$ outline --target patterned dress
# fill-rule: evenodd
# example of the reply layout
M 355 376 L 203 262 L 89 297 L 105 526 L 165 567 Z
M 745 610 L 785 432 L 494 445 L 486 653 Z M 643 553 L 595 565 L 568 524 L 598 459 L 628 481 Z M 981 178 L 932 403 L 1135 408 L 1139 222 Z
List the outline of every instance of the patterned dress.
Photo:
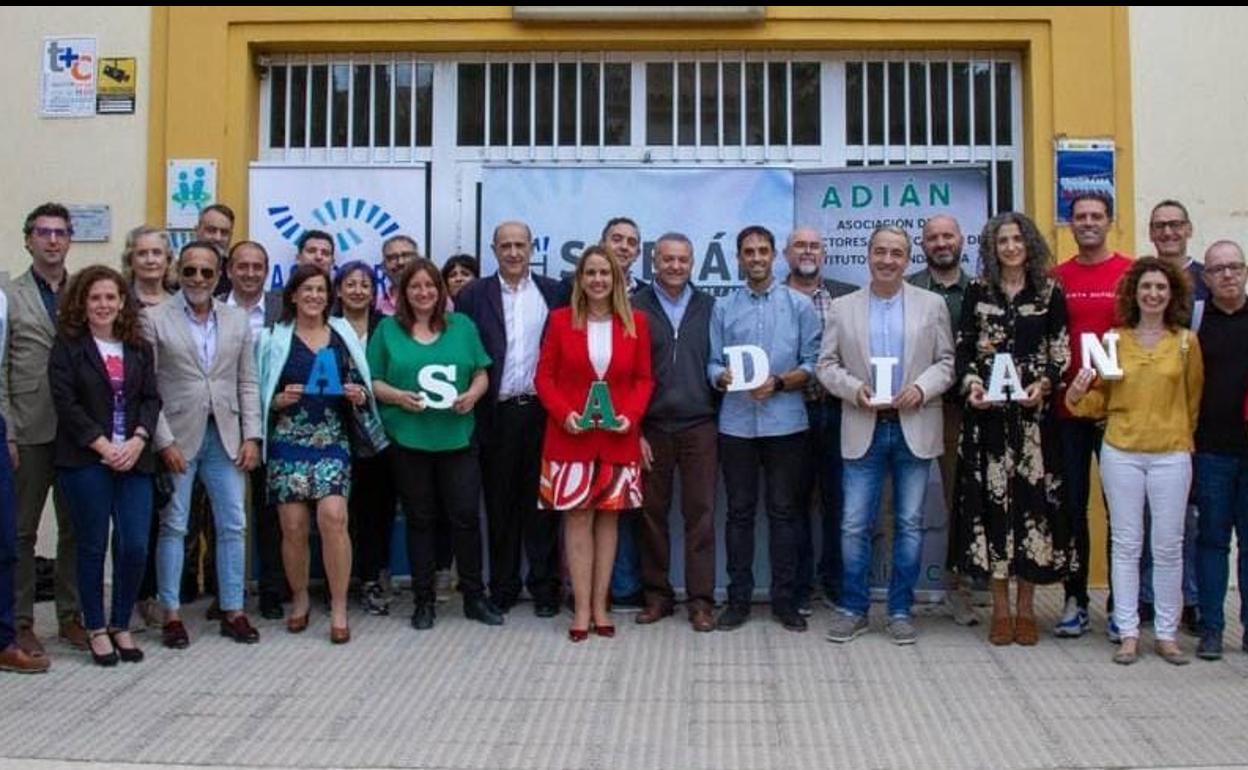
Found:
M 1011 354 L 1024 387 L 1045 376 L 1055 387 L 1039 407 L 1027 408 L 1012 400 L 983 410 L 965 406 L 959 444 L 955 505 L 958 512 L 951 558 L 962 572 L 975 576 L 1003 579 L 1013 576 L 1040 584 L 1059 581 L 1077 567 L 1071 529 L 1063 508 L 1060 444 L 1052 404 L 1070 357 L 1065 300 L 1060 288 L 1050 280 L 1038 288 L 1028 283 L 1012 300 L 980 279 L 968 286 L 957 335 L 956 385 L 963 399 L 976 381 L 987 388 L 995 353 Z
M 315 501 L 330 495 L 350 496 L 351 460 L 345 397 L 304 394 L 294 405 L 276 413 L 269 433 L 271 446 L 267 463 L 269 500 L 273 504 Z M 279 392 L 290 384 L 305 384 L 312 369 L 316 355 L 297 335 L 293 335 L 291 350 L 276 387 Z M 335 332 L 331 332 L 331 343 L 340 362 L 349 361 L 344 344 Z M 354 369 L 348 366 L 342 382 L 358 382 L 358 375 L 352 377 Z

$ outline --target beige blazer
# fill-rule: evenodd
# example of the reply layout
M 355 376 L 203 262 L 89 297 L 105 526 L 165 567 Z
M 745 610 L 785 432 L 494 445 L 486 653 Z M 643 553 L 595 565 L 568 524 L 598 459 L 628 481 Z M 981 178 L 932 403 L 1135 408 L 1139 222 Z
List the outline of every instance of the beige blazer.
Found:
M 56 335 L 56 329 L 43 303 L 32 273 L 29 269 L 8 284 L 8 335 L 3 360 L 3 373 L 0 377 L 0 407 L 8 422 L 9 439 L 23 445 L 53 443 L 56 434 L 57 420 L 50 389 L 48 371 L 50 354 Z
M 181 291 L 167 301 L 143 312 L 144 332 L 154 347 L 157 385 L 163 402 L 153 446 L 159 451 L 175 443 L 189 462 L 197 455 L 204 437 L 209 416 L 213 417 L 226 452 L 234 460 L 244 439 L 261 439 L 260 412 L 253 343 L 246 312 L 214 298 L 213 305 L 218 324 L 215 357 L 207 371 L 203 367 L 187 318 L 188 305 Z
M 935 458 L 943 453 L 943 426 L 941 394 L 953 384 L 955 358 L 950 317 L 944 300 L 932 292 L 903 283 L 904 331 L 902 374 L 903 387 L 916 384 L 924 394 L 923 407 L 901 413 L 900 423 L 908 447 L 918 458 Z M 818 379 L 830 393 L 843 401 L 841 433 L 842 454 L 845 459 L 859 459 L 865 455 L 872 442 L 876 425 L 875 411 L 858 406 L 857 395 L 863 384 L 871 382 L 868 286 L 833 301 L 827 314 L 820 356 L 816 368 Z

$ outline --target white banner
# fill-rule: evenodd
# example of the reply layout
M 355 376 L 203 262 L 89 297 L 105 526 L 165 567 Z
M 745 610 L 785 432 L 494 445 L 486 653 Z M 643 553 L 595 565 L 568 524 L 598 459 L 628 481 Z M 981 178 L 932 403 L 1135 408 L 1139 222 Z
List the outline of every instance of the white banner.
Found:
M 426 251 L 426 169 L 423 165 L 398 167 L 302 167 L 253 165 L 250 170 L 249 199 L 250 238 L 264 245 L 270 256 L 269 288 L 281 288 L 294 262 L 297 241 L 308 230 L 323 230 L 335 239 L 335 262 L 337 266 L 362 259 L 371 265 L 382 289 L 386 285 L 381 263 L 381 243 L 398 233 L 410 236 Z
M 494 226 L 508 219 L 529 223 L 534 239 L 533 270 L 551 276 L 572 272 L 583 247 L 598 242 L 603 225 L 612 217 L 627 216 L 639 223 L 643 242 L 642 257 L 633 265 L 634 276 L 651 281 L 654 241 L 666 231 L 680 231 L 694 242 L 694 283 L 714 294 L 723 294 L 742 283 L 736 258 L 735 235 L 747 225 L 760 224 L 774 232 L 780 250 L 792 224 L 793 204 L 792 171 L 785 169 L 744 169 L 563 168 L 527 167 L 486 167 L 483 171 L 480 232 L 482 275 L 494 273 L 498 265 L 490 247 Z M 785 273 L 783 258 L 777 260 L 777 273 Z
M 827 249 L 826 276 L 862 286 L 869 280 L 866 256 L 869 236 L 878 224 L 892 224 L 904 228 L 912 236 L 912 272 L 925 266 L 921 245 L 921 230 L 927 218 L 938 213 L 952 214 L 958 221 L 964 236 L 963 269 L 973 276 L 978 276 L 979 236 L 988 217 L 988 172 L 984 167 L 908 166 L 883 168 L 853 168 L 795 172 L 795 221 L 800 224 L 814 226 L 823 233 Z

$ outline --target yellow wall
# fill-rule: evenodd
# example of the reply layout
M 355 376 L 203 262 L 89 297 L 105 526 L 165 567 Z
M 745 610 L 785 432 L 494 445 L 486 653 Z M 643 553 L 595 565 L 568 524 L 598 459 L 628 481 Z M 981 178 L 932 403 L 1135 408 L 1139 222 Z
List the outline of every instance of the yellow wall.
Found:
M 723 24 L 664 22 L 583 24 L 513 22 L 511 7 L 242 7 L 155 7 L 152 13 L 152 84 L 147 193 L 148 221 L 162 221 L 167 158 L 218 158 L 218 198 L 233 205 L 240 216 L 238 235 L 247 232 L 247 165 L 256 155 L 259 125 L 256 56 L 266 52 L 415 50 L 420 51 L 734 49 L 1008 49 L 1022 53 L 1025 152 L 1023 205 L 1049 235 L 1058 255 L 1072 255 L 1075 247 L 1067 229 L 1054 227 L 1054 164 L 1052 146 L 1055 137 L 1109 137 L 1117 140 L 1118 225 L 1111 237 L 1116 248 L 1134 254 L 1134 165 L 1128 19 L 1126 7 L 854 7 L 768 6 L 765 22 Z M 1093 571 L 1103 575 L 1103 511 L 1098 495 L 1094 498 Z

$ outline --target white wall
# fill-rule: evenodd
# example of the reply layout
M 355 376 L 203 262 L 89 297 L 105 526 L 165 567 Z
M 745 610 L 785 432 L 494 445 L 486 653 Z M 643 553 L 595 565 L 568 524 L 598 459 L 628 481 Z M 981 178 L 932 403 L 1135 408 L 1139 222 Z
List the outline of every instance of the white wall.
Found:
M 1153 253 L 1146 226 L 1152 206 L 1164 198 L 1176 198 L 1188 207 L 1195 229 L 1189 252 L 1200 259 L 1207 245 L 1226 237 L 1248 245 L 1248 46 L 1248 7 L 1130 7 L 1130 33 L 1135 153 L 1136 244 L 1140 254 Z
M 71 269 L 97 262 L 117 265 L 127 229 L 143 222 L 146 198 L 146 164 L 150 63 L 151 7 L 101 6 L 37 7 L 8 7 L 0 10 L 0 71 L 5 72 L 4 101 L 4 147 L 0 157 L 0 270 L 15 275 L 30 264 L 20 227 L 28 211 L 48 200 L 71 204 L 108 204 L 112 211 L 112 237 L 108 243 L 74 244 L 69 255 Z M 38 116 L 41 63 L 44 36 L 95 36 L 98 56 L 137 56 L 138 102 L 135 115 L 97 115 L 89 118 L 45 119 Z

